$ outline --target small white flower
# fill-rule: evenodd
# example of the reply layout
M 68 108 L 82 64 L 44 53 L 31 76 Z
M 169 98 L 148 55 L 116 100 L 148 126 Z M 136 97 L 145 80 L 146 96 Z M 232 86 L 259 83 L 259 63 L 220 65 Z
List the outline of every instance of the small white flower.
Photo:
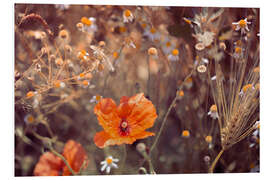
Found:
M 98 30 L 96 23 L 96 18 L 92 17 L 88 18 L 84 17 L 81 18 L 81 24 L 82 22 L 83 26 L 80 30 L 84 32 L 94 33 L 95 32 Z
M 212 43 L 213 42 L 215 33 L 207 31 L 206 32 L 200 33 L 199 33 L 195 35 L 194 36 L 200 44 L 201 42 L 203 46 L 206 47 L 210 46 Z
M 146 29 L 146 31 L 142 34 L 148 37 L 151 41 L 156 41 L 160 40 L 160 33 L 154 28 L 149 28 L 151 29 Z
M 25 123 L 28 124 L 33 124 L 35 121 L 35 119 L 33 115 L 29 114 L 27 114 L 24 118 Z
M 248 23 L 247 18 L 243 19 L 241 19 L 241 20 L 237 22 L 234 22 L 231 24 L 236 25 L 236 29 L 235 30 L 237 31 L 241 29 L 241 32 L 242 34 L 246 32 L 247 31 L 249 31 L 248 24 L 251 24 L 251 22 L 249 22 Z
M 162 44 L 162 48 L 163 52 L 167 55 L 174 49 L 174 45 L 172 43 L 170 39 L 166 39 Z
M 134 18 L 134 17 L 130 10 L 125 10 L 123 13 L 123 22 L 125 23 L 132 22 Z
M 103 97 L 99 95 L 97 95 L 93 96 L 90 100 L 90 103 L 98 103 Z
M 177 49 L 173 49 L 169 55 L 168 54 L 168 59 L 172 61 L 178 61 L 179 59 L 179 51 Z
M 219 118 L 217 110 L 217 106 L 215 104 L 210 107 L 210 112 L 209 110 L 208 115 L 210 115 L 210 117 L 214 119 L 218 119 Z
M 100 163 L 102 165 L 101 170 L 102 171 L 104 171 L 106 168 L 106 173 L 109 174 L 112 167 L 113 168 L 118 168 L 118 165 L 115 163 L 119 161 L 120 160 L 112 157 L 113 156 L 108 156 L 105 160 Z

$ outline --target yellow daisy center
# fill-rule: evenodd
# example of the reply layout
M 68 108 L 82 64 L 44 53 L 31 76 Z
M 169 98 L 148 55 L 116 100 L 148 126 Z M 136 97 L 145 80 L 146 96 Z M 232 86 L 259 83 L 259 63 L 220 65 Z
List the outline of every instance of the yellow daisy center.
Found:
M 217 112 L 217 106 L 215 104 L 211 106 L 210 109 L 211 112 Z
M 244 20 L 240 20 L 239 22 L 239 26 L 242 28 L 245 28 L 247 24 L 248 23 Z
M 188 130 L 184 130 L 182 133 L 182 136 L 185 137 L 189 137 L 190 134 Z
M 34 96 L 34 92 L 33 91 L 29 91 L 26 96 L 29 98 L 33 96 Z
M 167 42 L 166 45 L 166 47 L 170 47 L 171 46 L 171 42 Z
M 155 28 L 151 28 L 150 31 L 150 33 L 155 34 L 156 33 L 156 29 Z
M 81 20 L 82 23 L 88 26 L 90 26 L 92 23 L 92 21 L 85 17 L 82 17 Z
M 111 164 L 113 162 L 112 158 L 106 158 L 106 160 L 107 164 Z
M 172 51 L 172 55 L 177 56 L 179 53 L 180 52 L 176 49 L 173 49 Z
M 236 47 L 235 49 L 235 53 L 240 54 L 242 52 L 242 48 L 240 47 Z
M 209 135 L 205 137 L 205 141 L 208 143 L 211 143 L 212 141 L 212 136 Z
M 179 93 L 179 96 L 182 97 L 184 96 L 184 91 L 182 89 Z
M 124 13 L 125 17 L 130 17 L 131 15 L 131 11 L 129 10 L 125 10 Z

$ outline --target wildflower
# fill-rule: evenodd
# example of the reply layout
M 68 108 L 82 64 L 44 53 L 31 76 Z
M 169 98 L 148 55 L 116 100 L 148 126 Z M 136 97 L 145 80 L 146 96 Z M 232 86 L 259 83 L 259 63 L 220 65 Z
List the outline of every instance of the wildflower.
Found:
M 83 60 L 83 61 L 88 59 L 89 54 L 84 50 L 82 50 L 78 53 L 77 57 L 81 60 Z
M 209 135 L 205 137 L 205 141 L 208 143 L 211 143 L 212 141 L 212 136 Z
M 87 17 L 82 17 L 81 20 L 81 24 L 78 23 L 77 26 L 79 29 L 80 30 L 84 32 L 86 32 L 93 33 L 97 31 L 97 25 L 95 24 L 96 20 L 94 17 L 86 18 Z
M 191 20 L 187 18 L 183 17 L 183 19 L 186 23 L 190 25 L 191 28 L 193 28 L 193 25 Z
M 166 39 L 162 46 L 162 49 L 163 51 L 166 55 L 170 53 L 173 49 L 174 48 L 172 42 L 168 39 L 167 41 Z
M 34 175 L 37 176 L 58 176 L 63 166 L 63 161 L 57 156 L 50 152 L 45 152 L 40 158 L 34 169 Z
M 183 130 L 182 133 L 182 137 L 188 138 L 190 136 L 190 132 L 187 130 Z
M 73 140 L 69 140 L 65 145 L 63 151 L 63 155 L 75 173 L 78 173 L 81 168 L 86 168 L 88 164 L 88 158 L 86 152 L 80 143 L 78 143 Z M 71 175 L 71 173 L 66 165 L 64 165 L 63 170 L 63 176 Z M 82 167 L 80 166 L 84 165 L 84 167 Z
M 93 96 L 90 100 L 90 103 L 98 103 L 103 97 L 99 95 L 97 95 Z
M 153 136 L 155 133 L 144 131 L 153 126 L 154 122 L 157 117 L 156 111 L 154 106 L 151 101 L 145 98 L 143 92 L 130 97 L 123 96 L 121 99 L 118 108 L 115 103 L 112 99 L 108 98 L 104 98 L 100 100 L 98 104 L 95 106 L 94 111 L 98 119 L 99 123 L 105 130 L 95 134 L 94 141 L 99 148 L 103 148 L 110 145 L 131 144 L 138 139 L 143 139 L 149 136 Z
M 208 115 L 209 115 L 212 117 L 210 118 L 217 119 L 219 118 L 217 110 L 217 106 L 215 104 L 210 107 L 210 112 L 209 110 Z
M 136 48 L 136 44 L 135 46 L 133 39 L 132 41 L 132 38 L 128 37 L 126 38 L 125 39 L 125 43 L 126 45 L 135 49 Z
M 33 124 L 35 121 L 35 119 L 33 115 L 29 114 L 25 116 L 24 120 L 26 124 Z
M 155 41 L 159 40 L 160 36 L 159 32 L 154 28 L 153 27 L 149 29 L 146 29 L 145 33 L 144 31 L 144 35 L 148 37 L 151 41 Z
M 231 24 L 236 25 L 236 29 L 235 30 L 237 31 L 241 29 L 241 34 L 246 33 L 244 32 L 249 31 L 248 26 L 248 24 L 251 24 L 251 22 L 249 22 L 248 23 L 247 18 L 243 19 L 241 19 L 241 20 L 237 22 L 234 22 Z
M 187 89 L 190 89 L 192 87 L 193 83 L 192 77 L 189 77 L 185 82 L 185 84 L 184 84 Z
M 62 58 L 56 58 L 55 60 L 55 64 L 60 66 L 64 64 L 62 63 L 64 63 Z
M 130 10 L 125 10 L 123 13 L 123 22 L 125 23 L 132 22 L 134 18 L 134 17 Z
M 242 48 L 238 46 L 236 46 L 234 50 L 234 52 L 233 57 L 237 59 L 241 58 L 243 54 L 242 52 L 243 52 Z
M 204 155 L 204 160 L 206 164 L 209 164 L 210 162 L 210 156 L 206 155 L 205 157 Z
M 180 90 L 178 94 L 180 99 L 184 96 L 184 91 L 182 89 L 181 92 Z
M 118 168 L 118 165 L 116 163 L 120 160 L 116 158 L 111 157 L 113 156 L 108 156 L 105 160 L 100 163 L 102 165 L 101 170 L 102 171 L 104 171 L 106 168 L 106 173 L 109 174 L 112 167 L 113 168 Z
M 249 91 L 250 90 L 254 90 L 255 89 L 252 84 L 248 84 L 244 85 L 239 94 L 239 95 L 243 95 Z
M 54 81 L 54 86 L 57 88 L 61 88 L 59 87 L 64 88 L 65 87 L 65 83 L 59 80 L 55 82 Z
M 31 91 L 29 91 L 26 95 L 27 98 L 31 98 L 32 97 L 36 94 L 38 93 Z
M 90 84 L 89 81 L 85 80 L 83 80 L 82 83 L 83 87 L 86 87 Z
M 114 51 L 116 52 L 113 52 L 112 57 L 113 55 L 113 59 L 117 59 L 119 56 L 118 52 Z
M 168 54 L 168 59 L 172 61 L 175 61 L 179 60 L 179 51 L 177 49 L 173 49 L 169 55 Z

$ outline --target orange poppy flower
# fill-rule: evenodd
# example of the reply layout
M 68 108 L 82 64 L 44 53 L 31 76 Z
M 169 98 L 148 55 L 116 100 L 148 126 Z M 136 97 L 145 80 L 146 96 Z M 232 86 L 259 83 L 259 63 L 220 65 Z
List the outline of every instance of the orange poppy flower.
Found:
M 84 149 L 81 145 L 81 144 L 76 142 L 72 140 L 69 140 L 65 145 L 63 152 L 63 155 L 75 173 L 78 173 L 85 160 L 87 161 L 87 157 L 86 153 Z M 63 176 L 71 175 L 71 173 L 66 165 L 64 165 L 63 170 Z M 88 164 L 88 162 L 86 162 L 85 166 L 82 168 L 86 168 Z
M 40 157 L 39 161 L 36 165 L 34 171 L 34 175 L 37 176 L 59 176 L 61 171 L 63 176 L 71 175 L 72 174 L 69 170 L 68 168 L 62 160 L 51 152 L 46 152 Z M 80 169 L 83 164 L 84 160 L 86 160 L 86 165 L 82 168 L 86 168 L 88 164 L 87 156 L 85 151 L 83 147 L 78 143 L 72 140 L 69 140 L 65 145 L 62 155 L 63 155 L 75 173 L 78 173 Z
M 39 161 L 35 167 L 34 171 L 34 175 L 37 176 L 58 176 L 60 171 L 63 166 L 63 162 L 60 158 L 56 156 L 52 153 L 50 152 L 46 152 L 40 157 Z
M 109 98 L 105 98 L 101 99 L 94 109 L 94 112 L 97 116 L 99 123 L 105 130 L 95 134 L 94 140 L 95 144 L 100 148 L 110 145 L 131 144 L 138 139 L 143 139 L 149 136 L 153 136 L 155 133 L 144 131 L 147 129 L 152 127 L 157 116 L 155 108 L 151 101 L 145 98 L 143 93 L 141 93 L 136 95 L 129 98 L 130 97 L 123 96 L 118 107 L 113 100 Z

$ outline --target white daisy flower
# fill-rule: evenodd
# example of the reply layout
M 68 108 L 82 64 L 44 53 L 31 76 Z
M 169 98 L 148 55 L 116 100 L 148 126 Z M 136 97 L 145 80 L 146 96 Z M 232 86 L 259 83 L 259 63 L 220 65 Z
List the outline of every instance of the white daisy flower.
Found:
M 148 37 L 151 41 L 158 41 L 160 38 L 160 34 L 156 29 L 152 27 L 153 28 L 147 29 L 146 30 L 143 34 L 144 35 Z
M 209 110 L 208 115 L 210 115 L 210 117 L 214 119 L 218 119 L 219 118 L 217 110 L 217 106 L 215 104 L 210 107 L 210 112 Z
M 118 168 L 118 165 L 115 163 L 119 161 L 120 160 L 112 157 L 113 156 L 108 156 L 105 160 L 100 163 L 102 165 L 101 170 L 102 171 L 104 171 L 106 168 L 106 173 L 109 174 L 112 167 L 113 168 Z
M 237 31 L 241 29 L 241 32 L 242 34 L 246 32 L 247 31 L 249 31 L 248 24 L 251 24 L 251 22 L 249 22 L 248 23 L 247 18 L 243 19 L 241 19 L 241 20 L 237 22 L 234 22 L 231 24 L 236 25 L 236 29 L 235 30 Z
M 35 121 L 35 119 L 33 115 L 29 114 L 27 114 L 24 118 L 25 123 L 28 124 L 33 124 Z
M 93 33 L 97 31 L 98 29 L 96 23 L 96 18 L 92 17 L 89 18 L 83 17 L 81 19 L 81 23 L 84 25 L 81 27 L 79 26 L 81 31 L 86 32 Z
M 123 22 L 125 23 L 132 22 L 134 18 L 134 17 L 130 10 L 125 10 L 123 13 Z
M 97 95 L 93 96 L 90 100 L 90 103 L 98 103 L 103 97 L 99 95 Z
M 169 55 L 168 54 L 168 59 L 172 61 L 178 61 L 179 59 L 179 51 L 177 49 L 173 49 Z
M 162 50 L 167 56 L 174 48 L 174 43 L 173 45 L 170 39 L 166 39 L 162 45 Z

